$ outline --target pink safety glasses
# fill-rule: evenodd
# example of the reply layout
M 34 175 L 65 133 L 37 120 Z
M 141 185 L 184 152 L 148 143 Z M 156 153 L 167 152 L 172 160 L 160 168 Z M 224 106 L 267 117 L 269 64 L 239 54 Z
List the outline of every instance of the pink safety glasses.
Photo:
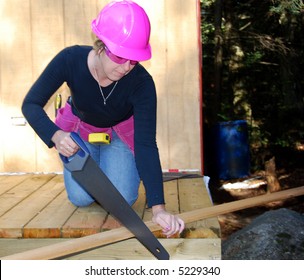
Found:
M 114 55 L 116 54 L 111 53 L 109 49 L 105 46 L 104 45 L 104 49 L 107 56 L 114 62 L 118 64 L 123 64 L 127 62 L 127 61 L 131 61 L 130 62 L 131 65 L 135 65 L 139 62 L 137 61 L 131 60 Z

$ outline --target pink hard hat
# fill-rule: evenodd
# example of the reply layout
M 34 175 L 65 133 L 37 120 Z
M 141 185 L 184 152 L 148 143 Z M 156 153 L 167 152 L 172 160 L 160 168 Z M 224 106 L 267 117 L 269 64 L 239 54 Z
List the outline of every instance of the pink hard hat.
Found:
M 151 48 L 149 43 L 150 33 L 150 21 L 144 9 L 134 2 L 127 0 L 123 0 L 121 1 L 113 1 L 106 5 L 100 12 L 96 19 L 92 20 L 92 30 L 95 34 L 108 48 L 112 53 L 123 58 L 138 61 L 143 61 L 151 58 Z

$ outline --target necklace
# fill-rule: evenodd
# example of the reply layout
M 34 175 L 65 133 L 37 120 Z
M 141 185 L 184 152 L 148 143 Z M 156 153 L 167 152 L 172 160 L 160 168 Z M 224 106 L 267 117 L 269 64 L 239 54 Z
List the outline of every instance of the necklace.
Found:
M 95 66 L 94 68 L 95 74 L 97 78 L 97 81 L 99 88 L 101 94 L 104 102 L 104 105 L 106 105 L 106 102 L 107 100 L 110 96 L 114 90 L 118 82 L 117 80 L 114 86 L 110 92 L 107 97 L 105 97 L 101 87 L 99 83 L 99 79 Z

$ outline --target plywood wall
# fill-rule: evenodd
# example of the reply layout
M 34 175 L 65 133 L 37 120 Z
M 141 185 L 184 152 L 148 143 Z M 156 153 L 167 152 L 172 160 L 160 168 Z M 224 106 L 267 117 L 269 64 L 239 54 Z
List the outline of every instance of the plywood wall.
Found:
M 108 1 L 102 0 L 0 0 L 0 132 L 0 172 L 53 172 L 62 171 L 61 163 L 55 149 L 48 149 L 36 135 L 29 125 L 24 123 L 21 111 L 22 100 L 32 84 L 55 54 L 63 48 L 75 44 L 85 44 L 92 45 L 93 41 L 90 26 L 91 21 Z M 155 1 L 147 0 L 134 0 L 143 6 L 150 18 L 152 30 L 151 41 L 153 55 L 151 60 L 143 63 L 149 72 L 153 75 L 156 85 L 158 97 L 158 111 L 157 138 L 163 169 L 202 169 L 201 152 L 201 94 L 199 20 L 199 0 L 159 0 Z M 45 108 L 51 118 L 54 118 L 54 99 L 51 99 Z M 59 90 L 65 100 L 68 95 L 68 89 L 64 85 Z

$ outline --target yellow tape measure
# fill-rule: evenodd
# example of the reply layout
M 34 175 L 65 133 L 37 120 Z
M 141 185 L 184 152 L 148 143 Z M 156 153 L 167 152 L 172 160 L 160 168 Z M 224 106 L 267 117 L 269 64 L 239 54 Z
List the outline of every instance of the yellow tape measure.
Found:
M 110 144 L 111 140 L 109 134 L 105 133 L 90 133 L 88 136 L 88 142 L 94 144 Z

